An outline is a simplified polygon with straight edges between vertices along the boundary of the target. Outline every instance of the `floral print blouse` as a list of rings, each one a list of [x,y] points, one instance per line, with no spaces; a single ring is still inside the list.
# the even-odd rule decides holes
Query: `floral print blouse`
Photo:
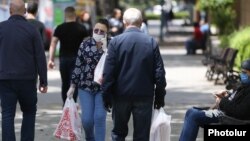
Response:
[[[94,77],[94,71],[98,62],[100,59],[104,51],[103,52],[102,48],[99,49],[97,48],[95,40],[91,37],[83,41],[80,46],[77,56],[74,70],[73,70],[71,79],[73,84],[75,84],[79,87],[78,88],[92,92],[97,92],[101,90],[101,89],[100,85],[93,81]]]

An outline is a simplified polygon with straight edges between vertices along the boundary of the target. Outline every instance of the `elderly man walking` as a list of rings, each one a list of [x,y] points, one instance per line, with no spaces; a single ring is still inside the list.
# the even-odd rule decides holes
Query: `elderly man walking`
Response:
[[[142,22],[142,16],[140,10],[133,8],[129,8],[124,13],[123,20],[126,30],[121,34],[113,38],[108,46],[108,53],[105,63],[103,75],[103,85],[102,83],[104,105],[108,112],[112,106],[112,114],[114,126],[112,132],[112,141],[124,141],[128,133],[128,121],[132,113],[134,126],[133,141],[149,141],[149,136],[153,104],[154,102],[154,108],[158,109],[164,106],[165,89],[166,85],[165,73],[163,61],[159,51],[159,47],[156,41],[150,36],[143,33],[140,29]]]
[[[23,0],[12,0],[10,4],[10,18],[6,21],[0,23],[0,93],[2,113],[2,141],[16,141],[15,137],[15,133],[14,122],[17,102],[19,102],[21,110],[23,113],[23,118],[21,128],[21,141],[34,141],[35,124],[35,120],[37,108],[37,81],[39,81],[39,88],[38,88],[41,93],[47,93],[47,74],[46,59],[43,46],[41,37],[37,29],[25,19],[24,15],[25,13],[25,6]],[[39,80],[36,79],[39,75]]]

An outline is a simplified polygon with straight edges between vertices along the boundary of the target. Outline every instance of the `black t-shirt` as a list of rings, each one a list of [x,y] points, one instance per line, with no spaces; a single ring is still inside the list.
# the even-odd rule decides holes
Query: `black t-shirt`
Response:
[[[87,33],[85,28],[80,24],[76,22],[65,22],[60,25],[55,29],[54,36],[58,38],[60,42],[59,57],[75,57],[77,56],[77,52],[80,45],[84,38],[87,37]]]

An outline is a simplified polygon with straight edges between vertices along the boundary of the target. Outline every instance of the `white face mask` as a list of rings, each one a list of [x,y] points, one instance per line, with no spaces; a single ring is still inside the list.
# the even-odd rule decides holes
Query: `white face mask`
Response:
[[[101,35],[93,33],[93,37],[96,42],[100,42],[101,40],[101,39],[105,37],[105,35]]]

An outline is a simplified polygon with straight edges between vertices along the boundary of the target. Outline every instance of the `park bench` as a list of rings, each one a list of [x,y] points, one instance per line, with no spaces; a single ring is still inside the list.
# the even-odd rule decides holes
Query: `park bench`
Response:
[[[210,53],[206,53],[204,57],[205,57],[205,58],[201,60],[202,64],[205,66],[207,66],[211,64],[214,64],[215,60],[222,59],[226,54],[228,50],[228,48],[222,48],[221,52],[220,50],[219,53],[215,54]]]
[[[237,72],[233,70],[235,59],[237,55],[238,51],[237,49],[230,48],[225,58],[225,60],[219,61],[221,62],[215,64],[214,69],[214,74],[217,76],[215,80],[215,84],[218,84],[219,79],[220,81],[220,76],[223,81],[224,79],[224,84],[226,84],[226,82],[230,79],[232,79],[228,77],[233,76],[235,76],[231,74],[234,72]]]
[[[207,70],[205,74],[205,76],[206,76],[208,80],[212,80],[213,78],[215,65],[224,61],[225,60],[228,53],[230,49],[231,48],[223,48],[220,52],[220,53],[215,55],[211,54],[208,54],[204,57],[206,58],[202,60],[202,64],[206,66],[207,66]]]
[[[217,55],[210,55],[206,61],[202,60],[203,65],[205,65],[207,66],[207,70],[205,74],[206,78],[209,80],[213,80],[213,77],[216,76],[215,80],[215,84],[218,84],[218,82],[221,78],[223,80],[226,85],[229,89],[233,89],[233,86],[237,84],[239,80],[239,74],[237,71],[233,70],[235,59],[239,50],[231,48],[227,47],[229,48],[223,48],[221,52]]]

